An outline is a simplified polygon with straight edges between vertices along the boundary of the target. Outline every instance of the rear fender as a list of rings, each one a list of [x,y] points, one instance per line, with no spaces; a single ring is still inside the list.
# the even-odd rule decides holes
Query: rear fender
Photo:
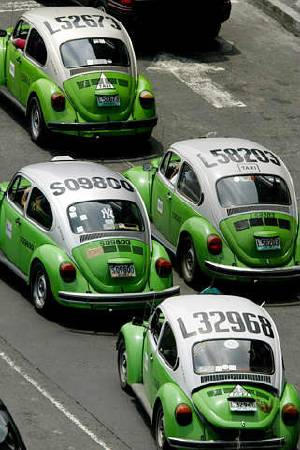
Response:
[[[5,196],[5,194],[7,190],[9,183],[10,182],[3,182],[1,183],[0,184],[0,203],[1,203]]]
[[[48,79],[44,78],[40,78],[33,83],[30,87],[26,104],[26,114],[28,114],[29,110],[30,101],[32,96],[36,96],[40,103],[45,123],[52,122],[77,122],[77,116],[75,111],[71,104],[65,95],[65,107],[64,111],[58,112],[53,109],[51,103],[51,94],[58,93],[65,94],[57,85]]]
[[[135,325],[131,323],[127,323],[122,326],[117,343],[117,350],[119,347],[119,345],[122,338],[124,339],[127,356],[127,381],[129,385],[143,382],[142,381],[142,363],[143,359],[144,337],[146,329],[143,325]]]
[[[167,277],[160,277],[157,273],[156,269],[155,264],[158,258],[163,258],[167,260],[170,260],[167,252],[161,244],[154,240],[152,240],[152,255],[151,262],[150,277],[149,281],[150,289],[158,291],[169,288],[173,286],[173,272]]]
[[[279,411],[274,424],[274,429],[276,436],[285,436],[285,442],[284,449],[292,449],[297,448],[297,444],[299,435],[299,421],[294,425],[285,425],[281,417],[282,408],[288,403],[294,404],[300,412],[300,402],[299,395],[295,387],[291,384],[286,383],[280,402],[280,406]]]
[[[136,97],[134,102],[133,113],[134,118],[140,120],[154,117],[156,113],[155,102],[154,100],[153,105],[152,107],[143,108],[140,102],[139,97],[140,93],[145,90],[148,91],[154,96],[152,85],[149,80],[144,77],[143,75],[139,75],[137,84]]]
[[[2,86],[6,84],[6,62],[7,46],[9,38],[9,35],[0,38],[0,86]]]

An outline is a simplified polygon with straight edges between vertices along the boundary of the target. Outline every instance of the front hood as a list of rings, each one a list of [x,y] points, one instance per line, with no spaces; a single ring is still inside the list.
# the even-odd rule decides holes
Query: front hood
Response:
[[[149,276],[150,247],[140,240],[128,239],[107,239],[107,238],[83,244],[73,249],[72,254],[82,274],[93,288],[96,292],[110,292],[114,293],[131,292],[139,292],[144,289]],[[123,277],[114,279],[111,275],[110,267],[116,264],[134,264],[135,276],[128,278]]]
[[[192,394],[192,399],[196,408],[213,427],[221,428],[246,429],[263,429],[271,426],[279,410],[279,399],[271,393],[260,388],[246,385],[228,384],[224,385],[204,388]],[[244,404],[248,399],[257,411],[233,411],[234,407],[229,398]],[[243,391],[250,396],[241,398],[234,397],[233,393],[238,391]]]
[[[259,213],[253,213],[236,215],[225,219],[220,223],[220,228],[223,235],[230,248],[240,261],[249,267],[276,267],[288,264],[291,260],[293,256],[297,230],[297,223],[294,217],[283,213],[276,213],[261,212]],[[266,245],[271,243],[276,241],[278,248],[274,249],[266,248]],[[265,247],[261,246],[262,242]]]
[[[104,71],[97,72],[85,73],[74,77],[64,82],[64,89],[71,102],[84,121],[91,122],[115,121],[127,120],[131,112],[134,99],[135,87],[134,78],[130,75],[122,72]],[[120,106],[98,106],[96,98],[102,96],[119,96]]]

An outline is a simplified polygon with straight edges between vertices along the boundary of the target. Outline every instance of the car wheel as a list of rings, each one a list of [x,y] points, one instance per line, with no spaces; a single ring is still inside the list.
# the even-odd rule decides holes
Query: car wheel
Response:
[[[166,439],[164,424],[164,414],[162,406],[159,406],[156,412],[155,423],[155,437],[157,450],[169,450],[170,448]]]
[[[33,302],[35,308],[37,312],[45,316],[50,315],[54,310],[54,302],[52,294],[48,276],[44,267],[42,263],[39,262],[34,265],[32,272],[31,279],[31,298]]]
[[[130,387],[127,382],[127,354],[124,340],[125,339],[121,338],[118,349],[118,368],[120,384],[122,389],[127,392],[130,392]]]
[[[33,97],[30,102],[29,107],[29,111],[28,115],[30,135],[32,140],[38,144],[42,144],[46,139],[48,135],[42,112],[39,101],[37,97]]]
[[[185,282],[188,284],[194,283],[198,269],[198,266],[196,254],[192,238],[188,237],[184,239],[180,253],[180,261],[181,273]]]

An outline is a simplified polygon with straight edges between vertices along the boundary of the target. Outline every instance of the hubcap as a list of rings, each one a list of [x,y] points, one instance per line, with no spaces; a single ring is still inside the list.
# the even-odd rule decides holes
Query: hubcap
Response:
[[[123,349],[121,354],[120,355],[120,359],[119,363],[120,367],[120,376],[122,384],[125,385],[127,382],[127,358],[125,349]]]
[[[45,305],[47,296],[47,286],[45,274],[39,272],[36,276],[35,281],[33,292],[33,296],[34,302],[36,306],[38,309],[42,309]]]
[[[184,260],[184,265],[187,277],[191,279],[193,275],[195,260],[195,256],[192,247],[189,247],[185,253]]]
[[[35,102],[33,106],[32,105],[31,116],[31,125],[32,133],[35,139],[39,136],[40,132],[40,116],[38,108]]]
[[[159,449],[163,449],[165,441],[164,424],[163,414],[161,410],[158,420],[157,425],[157,442]]]

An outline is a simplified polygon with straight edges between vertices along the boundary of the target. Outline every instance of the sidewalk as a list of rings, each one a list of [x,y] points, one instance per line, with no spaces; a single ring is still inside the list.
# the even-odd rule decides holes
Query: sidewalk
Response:
[[[300,36],[300,0],[249,0],[253,3],[260,8],[261,8],[268,14],[277,20],[288,30],[297,36]]]

